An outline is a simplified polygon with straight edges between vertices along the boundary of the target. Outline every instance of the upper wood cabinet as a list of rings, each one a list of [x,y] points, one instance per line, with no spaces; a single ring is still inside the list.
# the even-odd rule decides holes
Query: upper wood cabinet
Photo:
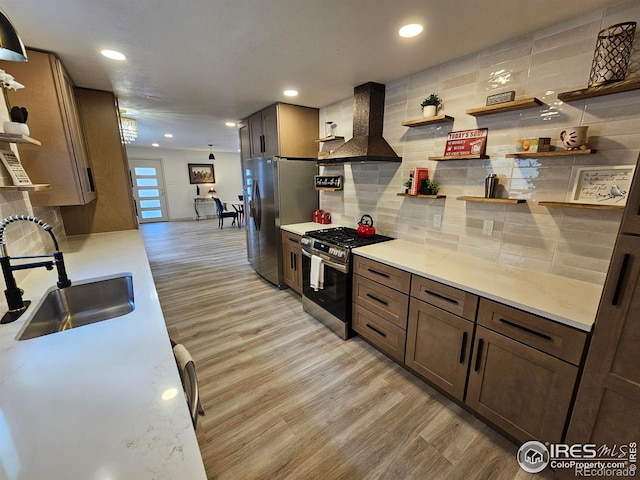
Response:
[[[74,85],[58,58],[48,52],[28,51],[29,61],[24,63],[12,62],[0,62],[0,68],[7,70],[26,87],[16,91],[7,91],[9,107],[14,106],[26,107],[29,113],[27,124],[32,135],[43,143],[41,148],[26,144],[18,146],[22,163],[33,183],[49,183],[52,189],[31,194],[31,203],[35,206],[55,206],[87,204],[96,198],[95,188],[82,125],[79,116],[74,93]]]
[[[317,146],[315,141],[319,130],[319,114],[318,109],[287,104],[278,103],[264,109],[252,115],[245,121],[248,128],[249,157],[246,157],[244,150],[246,142],[246,132],[243,137],[242,125],[240,129],[240,141],[243,149],[242,154],[243,159],[247,158],[277,156],[293,158],[317,158]]]
[[[95,184],[99,193],[96,200],[86,205],[62,206],[61,211],[66,233],[73,235],[133,229],[137,228],[137,222],[126,150],[121,140],[119,121],[119,111],[116,98],[112,92],[78,88],[75,91],[84,131]]]

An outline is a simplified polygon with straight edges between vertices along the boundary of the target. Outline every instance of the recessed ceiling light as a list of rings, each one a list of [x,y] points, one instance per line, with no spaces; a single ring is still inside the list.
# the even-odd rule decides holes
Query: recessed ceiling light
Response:
[[[400,28],[399,33],[400,37],[410,38],[419,35],[423,30],[423,26],[418,24],[409,24]]]
[[[234,122],[226,122],[225,125],[229,127],[235,127],[236,125],[236,123]]]
[[[298,91],[297,90],[289,89],[291,90],[286,90],[282,93],[286,96],[293,97],[298,95]]]
[[[120,52],[112,50],[106,49],[100,50],[102,55],[110,59],[117,60],[121,61],[126,60],[126,56]]]
[[[152,147],[159,147],[159,144],[157,143],[152,143]]]
[[[173,138],[173,134],[169,133],[165,133],[164,136],[164,137],[169,138]]]

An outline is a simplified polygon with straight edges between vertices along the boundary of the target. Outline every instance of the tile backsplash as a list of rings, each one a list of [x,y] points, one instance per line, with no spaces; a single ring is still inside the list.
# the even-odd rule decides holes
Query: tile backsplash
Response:
[[[15,215],[32,215],[44,221],[53,227],[53,232],[59,242],[65,239],[65,232],[59,208],[55,207],[32,207],[28,193],[3,189],[0,193],[0,219]],[[6,227],[5,238],[10,256],[51,253],[52,249],[50,236],[40,228],[30,222],[14,222]],[[12,179],[4,166],[0,162],[0,186],[13,185]],[[10,120],[4,96],[0,96],[0,125],[4,122]],[[19,153],[15,145],[11,143],[10,147],[19,158]],[[6,144],[0,143],[0,148],[8,148]],[[17,277],[25,273],[19,271]]]
[[[499,262],[599,284],[604,282],[622,212],[539,206],[540,201],[569,202],[577,170],[584,167],[610,165],[637,165],[640,152],[640,90],[566,103],[557,100],[558,93],[587,87],[597,34],[601,29],[623,21],[640,21],[640,3],[631,0],[539,31],[387,84],[385,105],[384,136],[402,159],[402,163],[376,163],[323,167],[323,174],[344,176],[344,191],[320,192],[320,207],[331,212],[335,221],[355,224],[364,213],[372,215],[379,232],[398,238],[491,259]],[[513,153],[518,139],[532,137],[551,137],[553,146],[563,151],[558,134],[565,126],[588,125],[588,145],[598,151],[592,155],[513,159],[505,156]],[[428,156],[442,156],[449,131],[488,127],[487,153],[489,160],[429,161]],[[479,117],[467,115],[466,110],[485,105],[487,95],[515,89],[516,99],[536,97],[544,103],[540,107]],[[428,167],[430,178],[440,183],[445,199],[423,199],[397,196],[413,167]],[[408,128],[401,122],[422,117],[420,102],[432,92],[437,92],[444,99],[444,113],[455,118],[454,123]],[[336,135],[350,138],[352,130],[352,97],[320,109],[320,124],[331,120],[337,124]],[[498,196],[523,199],[527,202],[515,205],[474,203],[455,200],[460,195],[484,196],[484,177],[496,172],[500,185]],[[637,34],[627,78],[640,77],[640,29]],[[493,233],[489,236],[481,234],[484,220],[494,220]],[[441,215],[441,226],[434,226],[434,215]]]

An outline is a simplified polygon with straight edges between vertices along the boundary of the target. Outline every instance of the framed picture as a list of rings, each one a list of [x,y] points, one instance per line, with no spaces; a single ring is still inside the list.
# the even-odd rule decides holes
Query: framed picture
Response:
[[[603,205],[615,205],[622,206],[626,205],[627,196],[629,191],[635,168],[635,166],[627,165],[623,166],[604,166],[600,167],[578,168],[570,202],[575,203],[583,203]]]
[[[215,182],[214,168],[213,164],[188,164],[190,184],[216,183]]]

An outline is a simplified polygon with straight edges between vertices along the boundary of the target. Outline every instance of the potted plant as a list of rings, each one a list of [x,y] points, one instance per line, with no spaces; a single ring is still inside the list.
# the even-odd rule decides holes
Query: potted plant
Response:
[[[436,116],[438,108],[442,105],[442,101],[437,93],[431,93],[428,97],[424,99],[421,105],[423,108],[423,117],[429,117]]]
[[[439,184],[436,182],[429,179],[425,179],[427,180],[422,180],[419,193],[423,195],[437,195],[439,188]]]
[[[405,194],[408,194],[412,184],[412,179],[406,180],[403,184],[405,188]]]

